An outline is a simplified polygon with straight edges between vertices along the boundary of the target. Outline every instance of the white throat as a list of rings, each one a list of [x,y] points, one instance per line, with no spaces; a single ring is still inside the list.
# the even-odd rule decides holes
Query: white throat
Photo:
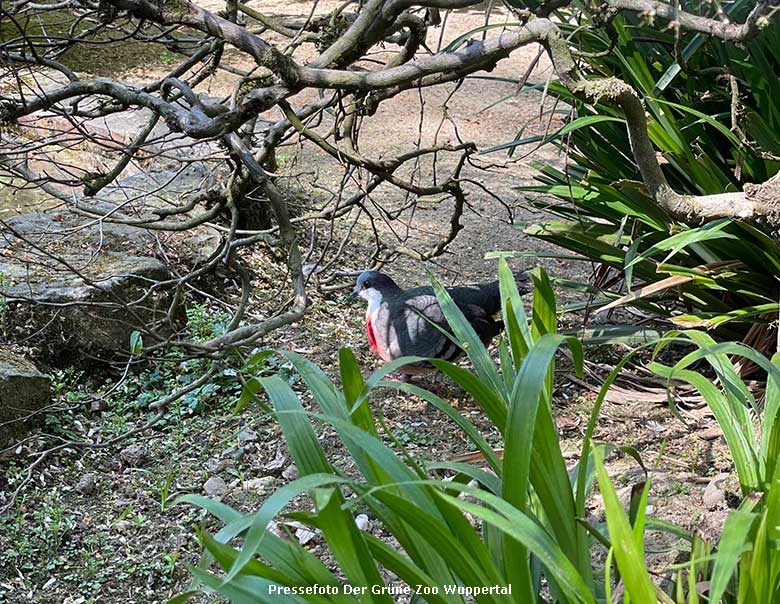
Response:
[[[379,308],[382,302],[382,295],[380,291],[374,288],[368,288],[360,291],[359,295],[368,301],[367,314],[369,316],[373,315]]]

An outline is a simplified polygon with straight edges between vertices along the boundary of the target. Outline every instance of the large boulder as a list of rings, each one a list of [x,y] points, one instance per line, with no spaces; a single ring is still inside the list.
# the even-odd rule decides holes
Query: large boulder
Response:
[[[3,334],[7,339],[33,347],[45,362],[55,366],[68,365],[93,359],[105,359],[128,350],[131,331],[164,324],[167,317],[169,294],[165,288],[154,289],[171,276],[166,266],[153,256],[156,240],[153,234],[133,227],[99,222],[68,214],[48,212],[23,215],[8,219],[0,237],[0,291],[4,297]]]
[[[94,198],[78,197],[82,210],[58,207],[5,219],[0,229],[0,337],[34,347],[44,362],[57,367],[97,359],[109,360],[127,353],[132,331],[153,328],[160,333],[169,332],[181,315],[168,316],[172,290],[161,285],[171,277],[167,266],[157,258],[163,256],[175,262],[184,271],[208,261],[221,249],[223,236],[213,228],[205,225],[174,232],[151,231],[127,224],[140,219],[154,222],[158,211],[181,207],[192,196],[205,189],[214,175],[201,164],[194,164],[183,169],[139,172],[107,186]],[[188,220],[189,212],[168,217],[167,221]],[[201,214],[204,208],[200,207],[193,211]]]
[[[6,446],[12,438],[28,427],[37,412],[51,402],[50,383],[48,377],[39,372],[37,368],[23,357],[6,348],[0,347],[0,447]]]

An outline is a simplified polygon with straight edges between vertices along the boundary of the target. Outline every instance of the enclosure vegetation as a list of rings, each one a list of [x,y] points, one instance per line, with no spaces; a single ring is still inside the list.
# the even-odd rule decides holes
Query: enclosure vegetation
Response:
[[[444,586],[468,587],[479,602],[775,603],[780,597],[780,365],[777,318],[780,311],[780,1],[614,0],[580,1],[373,0],[293,5],[293,16],[231,0],[222,5],[184,0],[1,0],[0,10],[0,178],[5,192],[41,193],[46,212],[33,218],[1,216],[0,311],[4,341],[27,347],[49,366],[67,369],[56,393],[73,406],[111,403],[144,415],[143,420],[114,426],[97,440],[58,427],[13,484],[3,485],[4,511],[24,516],[23,494],[45,462],[72,451],[109,449],[154,429],[169,430],[213,400],[238,400],[238,412],[256,406],[280,434],[297,472],[248,514],[211,497],[186,494],[175,501],[199,506],[219,521],[200,526],[201,564],[189,566],[194,582],[170,604],[215,592],[233,602],[395,602],[406,585],[432,604],[470,601]],[[485,420],[477,422],[450,401],[414,385],[384,379],[407,359],[393,361],[365,379],[351,350],[340,349],[337,368],[319,366],[295,350],[271,351],[276,333],[304,321],[314,299],[342,289],[359,269],[378,269],[403,257],[422,263],[443,257],[459,236],[477,195],[492,199],[494,212],[512,209],[482,178],[502,155],[518,162],[544,145],[558,146],[564,163],[538,163],[537,183],[516,188],[545,218],[517,225],[522,232],[573,253],[497,250],[505,336],[490,353],[436,279],[433,288],[470,368],[436,360],[433,364],[472,400]],[[681,392],[700,397],[718,423],[733,463],[739,490],[717,539],[709,539],[647,513],[654,473],[637,450],[597,439],[601,407],[622,370],[639,367],[677,403]],[[545,133],[519,122],[486,149],[462,137],[447,108],[468,79],[485,78],[529,44],[539,52],[500,104],[530,90],[541,91]],[[560,387],[555,368],[565,354],[577,380],[589,366],[582,348],[596,342],[635,342],[653,317],[672,330],[610,363],[598,386],[573,465],[563,452],[554,403]],[[444,415],[476,454],[466,459],[418,459],[372,404],[386,389],[421,398]],[[439,86],[445,89],[441,121],[431,137],[423,134],[427,105],[420,100],[416,145],[376,145],[372,125],[384,111],[395,111]],[[592,280],[564,280],[535,268],[533,306],[527,315],[504,257],[554,256],[592,263]],[[561,315],[582,310],[581,323],[628,305],[637,326],[560,332]],[[604,460],[626,455],[639,462],[642,478],[633,485],[626,510]],[[666,533],[686,542],[683,556],[659,570],[645,547],[648,531]],[[82,397],[72,366],[106,361],[121,373]],[[281,516],[325,540],[318,551],[272,528]],[[290,150],[298,146],[327,155],[339,168],[321,176]],[[451,31],[455,10],[483,8],[483,26]],[[443,220],[432,233],[420,228],[419,207],[434,204]],[[171,475],[157,486],[161,513],[173,504]],[[578,291],[581,301],[561,308],[552,286]],[[532,73],[543,62],[552,66],[548,81],[533,81]],[[271,293],[257,306],[258,281]],[[331,586],[335,592],[305,594],[314,586]],[[163,61],[162,77],[147,64]],[[374,532],[357,517],[369,514]],[[107,52],[118,67],[106,69]]]
[[[316,407],[308,412],[290,386],[276,376],[252,380],[265,390],[302,477],[280,488],[255,512],[244,516],[213,500],[188,494],[181,499],[205,508],[225,524],[215,535],[201,533],[207,562],[216,561],[226,574],[217,576],[201,568],[192,570],[204,589],[222,594],[236,602],[273,602],[279,593],[273,585],[296,587],[332,586],[335,595],[327,601],[350,601],[341,584],[345,582],[371,602],[394,602],[392,595],[371,587],[385,585],[387,572],[429,602],[464,602],[462,596],[449,593],[445,586],[470,586],[483,602],[583,602],[612,601],[690,603],[705,597],[712,602],[771,602],[778,594],[777,535],[779,529],[780,449],[780,355],[771,362],[744,345],[718,344],[702,331],[672,332],[653,345],[653,360],[647,365],[658,377],[690,383],[703,395],[722,428],[738,474],[742,502],[729,514],[717,547],[671,524],[658,522],[645,514],[653,474],[643,467],[646,479],[633,487],[627,514],[602,463],[614,446],[592,441],[604,395],[634,351],[610,373],[593,404],[577,465],[567,470],[553,414],[553,366],[557,348],[568,345],[577,374],[582,373],[583,351],[580,340],[556,333],[555,297],[546,274],[536,270],[533,313],[527,318],[511,272],[502,260],[499,272],[507,333],[497,365],[442,286],[435,281],[434,288],[453,331],[453,339],[465,346],[473,371],[438,359],[432,363],[470,394],[504,439],[500,458],[469,419],[447,401],[417,386],[382,379],[413,356],[391,362],[364,381],[351,350],[339,351],[340,388],[336,387],[321,369],[300,355],[284,352],[314,396]],[[452,461],[419,465],[397,440],[388,442],[368,402],[376,387],[394,388],[419,396],[445,414],[466,435],[488,468]],[[269,523],[295,496],[308,492],[315,506],[313,512],[294,516],[322,533],[341,578],[294,540],[285,541],[269,530]],[[650,529],[667,531],[688,541],[689,558],[669,571],[660,585],[652,578],[644,552],[645,532]],[[727,355],[748,358],[768,374],[763,411],[757,427],[751,414],[760,407]],[[334,429],[360,475],[330,461],[313,428],[312,420]],[[393,539],[394,547],[359,529],[354,512],[366,509]],[[596,480],[603,501],[605,522],[597,526],[586,521],[586,500]],[[695,348],[670,367],[654,359],[665,347],[692,343]],[[691,367],[703,359],[710,366],[723,390]],[[607,551],[606,564],[595,564],[597,550]],[[238,535],[245,537],[240,549],[229,545]],[[490,590],[491,586],[510,586],[509,594]],[[197,592],[183,594],[180,602]]]

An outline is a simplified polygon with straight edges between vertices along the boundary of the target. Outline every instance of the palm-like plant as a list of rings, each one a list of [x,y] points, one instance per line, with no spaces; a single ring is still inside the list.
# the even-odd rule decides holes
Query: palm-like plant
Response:
[[[494,451],[477,428],[447,401],[414,385],[385,381],[386,374],[416,358],[397,359],[364,380],[351,350],[340,351],[340,389],[317,366],[295,352],[284,352],[315,399],[316,409],[308,412],[288,383],[278,377],[256,377],[247,384],[247,394],[265,390],[301,477],[274,492],[257,512],[244,515],[219,502],[197,496],[180,498],[205,508],[225,524],[217,533],[199,532],[205,551],[201,566],[192,568],[196,587],[170,601],[177,604],[202,591],[219,593],[237,604],[283,602],[390,603],[403,591],[417,593],[416,600],[434,604],[555,602],[588,603],[615,601],[617,582],[621,583],[625,602],[696,604],[701,584],[708,584],[710,603],[759,604],[779,598],[780,557],[775,546],[780,524],[780,369],[780,356],[771,362],[742,344],[719,344],[701,332],[671,333],[657,344],[657,351],[680,340],[698,347],[671,367],[654,361],[648,367],[664,378],[687,381],[699,390],[710,405],[725,434],[745,496],[741,507],[730,514],[717,550],[692,536],[691,559],[671,573],[671,589],[664,593],[651,579],[643,547],[646,528],[665,528],[644,515],[650,481],[632,497],[630,512],[626,514],[602,462],[608,446],[593,446],[591,438],[607,391],[629,357],[619,364],[606,381],[595,401],[578,464],[568,472],[560,447],[552,406],[554,360],[560,345],[568,344],[576,370],[582,367],[582,348],[578,341],[556,333],[556,301],[545,272],[534,270],[533,312],[527,318],[509,268],[501,261],[499,273],[506,330],[496,364],[441,285],[433,284],[456,340],[467,352],[473,371],[438,359],[432,362],[471,395],[504,438],[503,458]],[[371,392],[378,387],[389,387],[419,396],[451,418],[485,460],[487,468],[446,460],[421,466],[392,437],[370,407]],[[269,531],[271,520],[283,513],[323,533],[329,554],[327,565],[294,539],[286,540]],[[758,406],[727,355],[737,354],[759,364],[770,376],[762,413]],[[354,465],[342,467],[331,462],[314,429],[323,423],[335,431]],[[585,503],[596,480],[604,503],[605,526],[585,522]],[[358,528],[355,512],[368,510],[388,537],[379,538]],[[703,358],[711,365],[720,387],[690,369]],[[300,495],[314,503],[312,512],[284,511]],[[607,547],[607,564],[597,566],[593,554],[600,547]],[[450,481],[438,478],[442,470],[452,473]]]
[[[433,283],[456,340],[464,347],[475,370],[471,371],[439,359],[432,362],[467,391],[501,432],[504,442],[504,457],[497,455],[474,425],[446,401],[414,385],[383,381],[384,376],[411,359],[395,360],[364,381],[351,350],[340,351],[340,390],[315,364],[292,352],[283,353],[299,372],[319,409],[307,413],[293,390],[280,377],[257,378],[267,394],[301,477],[273,494],[256,513],[243,517],[222,504],[194,496],[184,498],[204,507],[226,523],[216,535],[201,534],[210,561],[215,559],[227,574],[218,577],[202,568],[192,570],[203,587],[219,592],[236,602],[277,602],[274,587],[339,586],[342,576],[364,602],[392,602],[383,572],[390,571],[412,590],[420,589],[424,601],[439,603],[464,602],[464,594],[448,593],[455,586],[487,590],[475,600],[488,603],[536,601],[544,590],[562,602],[595,602],[596,587],[591,564],[591,535],[576,519],[583,515],[587,487],[593,478],[593,466],[586,463],[570,477],[562,455],[552,414],[552,368],[557,348],[567,342],[581,367],[581,348],[577,340],[556,334],[556,302],[545,273],[534,272],[535,294],[532,321],[527,320],[510,269],[502,262],[500,277],[508,339],[501,345],[500,366],[494,364],[483,344],[439,283]],[[392,387],[421,397],[450,417],[483,455],[489,470],[453,461],[420,466],[396,443],[388,446],[368,403],[374,387]],[[315,512],[294,514],[297,519],[322,531],[337,569],[327,567],[298,543],[281,539],[268,531],[268,524],[296,495],[308,494]],[[353,470],[333,465],[318,440],[311,420],[327,424],[335,430],[354,463]],[[368,509],[398,545],[393,547],[356,527],[355,511]],[[355,601],[341,590],[335,595],[302,596],[295,601]],[[436,478],[443,469],[455,474],[453,481]],[[244,540],[240,550],[229,543],[241,534]]]
[[[773,234],[754,223],[721,220],[707,225],[685,225],[668,217],[645,191],[631,153],[626,128],[618,109],[605,104],[588,104],[577,99],[564,87],[552,82],[550,92],[571,109],[569,124],[549,137],[521,138],[495,148],[514,150],[518,145],[545,140],[559,145],[570,159],[565,171],[539,164],[539,184],[523,188],[532,204],[555,215],[559,219],[520,226],[527,233],[573,251],[583,258],[618,270],[611,279],[601,279],[602,305],[618,299],[676,319],[682,327],[727,325],[731,335],[745,335],[751,324],[766,323],[768,315],[777,314],[780,270],[780,246]],[[776,18],[759,36],[742,47],[696,35],[680,36],[672,29],[662,32],[641,19],[615,18],[612,32],[565,24],[580,50],[587,71],[621,78],[641,94],[647,110],[650,137],[662,159],[664,172],[671,185],[680,193],[709,194],[740,190],[750,183],[765,181],[780,169],[780,32],[780,23]],[[741,19],[753,3],[739,0],[726,6],[729,18]],[[767,327],[752,330],[751,343],[769,342]],[[699,10],[698,1],[688,0],[679,4],[682,10]]]

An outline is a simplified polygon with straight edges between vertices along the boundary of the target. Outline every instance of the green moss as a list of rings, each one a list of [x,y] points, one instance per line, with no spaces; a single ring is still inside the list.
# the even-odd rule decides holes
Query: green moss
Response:
[[[345,17],[340,15],[335,19],[333,23],[328,24],[319,34],[319,39],[316,44],[319,51],[322,52],[331,46],[350,26],[350,21]]]
[[[634,93],[633,89],[623,81],[614,77],[610,77],[584,81],[577,84],[574,91],[583,93],[588,100],[593,103],[598,103],[605,99],[608,102],[613,101],[619,97],[622,93]]]

